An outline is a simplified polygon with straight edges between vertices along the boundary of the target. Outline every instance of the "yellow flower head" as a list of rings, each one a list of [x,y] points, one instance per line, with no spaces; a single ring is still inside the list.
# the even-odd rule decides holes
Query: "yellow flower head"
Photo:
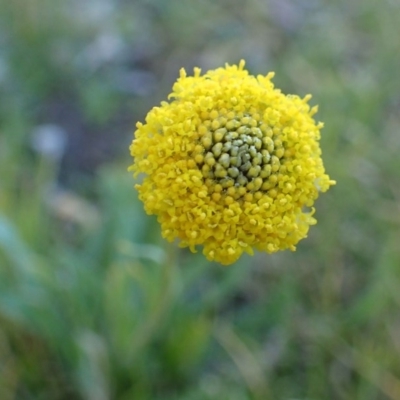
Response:
[[[199,244],[208,260],[215,260],[223,264],[232,264],[245,252],[253,255],[253,248],[270,253],[286,249],[295,250],[295,245],[306,236],[310,225],[315,224],[313,204],[320,192],[325,192],[334,182],[325,174],[319,144],[321,123],[316,123],[312,117],[318,107],[311,108],[307,103],[311,96],[307,95],[302,99],[295,95],[284,95],[270,83],[274,73],[255,77],[246,72],[243,59],[239,64],[209,71],[202,76],[199,68],[194,68],[194,76],[188,77],[183,68],[167,103],[163,102],[148,113],[145,125],[139,122],[130,150],[135,162],[130,168],[136,175],[144,174],[142,183],[136,186],[147,213],[158,215],[163,237],[170,241],[178,238],[182,247],[189,246],[193,252]]]

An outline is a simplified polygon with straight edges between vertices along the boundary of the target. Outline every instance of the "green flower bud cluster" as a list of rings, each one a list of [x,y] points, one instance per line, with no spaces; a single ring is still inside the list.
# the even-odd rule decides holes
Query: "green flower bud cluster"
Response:
[[[200,143],[203,154],[195,159],[205,178],[221,185],[223,189],[244,187],[246,191],[267,191],[276,185],[276,175],[280,168],[285,151],[281,141],[273,138],[273,130],[268,125],[260,123],[258,118],[253,118],[249,115],[228,119],[223,117],[211,121],[206,133],[200,139]]]

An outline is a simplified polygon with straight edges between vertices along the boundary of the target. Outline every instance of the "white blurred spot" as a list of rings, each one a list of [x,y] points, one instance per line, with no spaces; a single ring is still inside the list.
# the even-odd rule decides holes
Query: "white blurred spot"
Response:
[[[124,47],[123,39],[116,34],[110,32],[106,33],[103,33],[97,36],[95,40],[87,47],[84,53],[84,57],[91,67],[95,69],[107,62],[109,62],[116,58],[120,54]]]
[[[32,147],[35,151],[44,156],[55,160],[59,160],[62,156],[65,150],[66,145],[67,141],[67,136],[65,130],[59,126],[54,124],[44,124],[36,127],[32,133],[32,137],[31,142]]]

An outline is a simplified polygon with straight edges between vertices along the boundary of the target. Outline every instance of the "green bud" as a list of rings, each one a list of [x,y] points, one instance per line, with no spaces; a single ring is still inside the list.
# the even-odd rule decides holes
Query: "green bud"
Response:
[[[247,134],[249,132],[249,128],[246,126],[240,126],[237,130],[238,134],[240,135]]]
[[[209,165],[205,164],[204,164],[202,168],[202,172],[204,177],[209,178],[214,178],[214,174]]]
[[[241,165],[239,169],[244,172],[249,170],[252,166],[252,165],[250,161],[246,161],[248,162],[245,162]]]
[[[275,184],[273,184],[268,181],[264,181],[264,182],[261,187],[262,190],[265,191],[269,190],[275,187]]]
[[[242,163],[241,157],[239,156],[235,156],[230,158],[230,164],[233,166],[240,167],[240,166]]]
[[[232,147],[232,143],[229,141],[230,142],[225,142],[223,145],[222,152],[227,153],[229,153]]]
[[[259,139],[261,139],[263,136],[261,129],[260,129],[257,127],[252,127],[251,130],[252,135]]]
[[[248,179],[242,174],[240,174],[236,179],[236,181],[239,186],[243,186],[247,185],[248,181]]]
[[[229,120],[226,124],[227,125],[225,125],[228,130],[232,130],[236,129],[240,126],[240,122],[235,119],[231,119],[233,120]]]
[[[211,148],[213,142],[212,140],[212,136],[210,132],[208,132],[201,138],[201,142],[205,149],[208,150]]]
[[[215,168],[214,175],[218,178],[223,178],[227,176],[227,171],[221,165],[217,163],[215,166]]]
[[[229,142],[229,143],[233,140],[232,133],[233,132],[227,132],[225,135],[223,140],[227,143]]]
[[[271,158],[271,162],[272,172],[276,172],[278,171],[280,167],[280,163],[279,158],[274,155]]]
[[[233,145],[239,147],[243,145],[243,141],[239,139],[235,140],[232,142]]]
[[[271,156],[269,152],[267,150],[263,149],[261,152],[263,164],[268,164],[270,162]]]
[[[253,166],[248,170],[247,175],[249,177],[255,178],[255,177],[259,176],[261,169],[261,167],[257,165],[258,166]]]
[[[253,138],[249,135],[241,135],[240,137],[243,141],[245,143],[249,145],[252,145],[253,143]]]
[[[254,147],[253,145],[249,147],[249,153],[253,158],[257,156],[257,154],[259,154],[256,149],[255,146]]]
[[[232,167],[228,168],[228,174],[230,177],[235,178],[239,176],[239,169],[235,167]]]
[[[239,147],[235,146],[232,146],[230,152],[231,156],[237,156],[239,152]]]
[[[224,168],[228,168],[230,165],[230,156],[226,153],[225,153],[221,155],[218,161],[220,162],[218,163],[224,167]]]
[[[257,150],[261,150],[262,148],[262,140],[260,138],[256,137],[254,137],[253,140],[254,145]]]
[[[268,178],[271,174],[272,173],[272,169],[271,165],[267,164],[269,165],[264,165],[260,173],[260,177],[264,179],[264,178]]]
[[[272,153],[274,149],[274,144],[273,140],[269,137],[264,137],[263,140],[263,148],[267,150],[268,150],[269,153]]]
[[[234,179],[230,178],[231,177],[226,177],[221,180],[220,183],[223,188],[228,188],[234,186],[235,182]]]
[[[221,155],[223,144],[221,143],[216,143],[212,148],[212,153],[213,153],[215,157],[219,157]]]
[[[241,158],[244,163],[250,161],[251,157],[249,153],[245,152],[241,152],[240,154]]]
[[[259,154],[258,152],[256,156],[252,158],[252,165],[254,166],[262,164],[262,157],[260,153]]]
[[[216,162],[215,158],[214,157],[213,153],[209,152],[205,155],[204,161],[206,165],[207,164],[209,166],[213,166]]]
[[[214,142],[221,142],[227,132],[226,128],[218,128],[213,134]]]
[[[264,135],[262,135],[268,137],[272,138],[273,134],[273,131],[271,127],[270,127],[266,124],[261,124],[260,128]]]
[[[254,186],[254,190],[257,191],[260,189],[263,183],[263,181],[260,177],[256,177],[258,178],[255,178],[253,182]]]

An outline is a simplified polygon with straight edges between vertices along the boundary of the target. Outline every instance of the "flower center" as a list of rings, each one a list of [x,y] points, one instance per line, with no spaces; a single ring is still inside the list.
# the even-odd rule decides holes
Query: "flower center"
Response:
[[[202,172],[208,187],[219,185],[223,191],[231,192],[236,199],[248,192],[267,191],[277,185],[277,173],[280,169],[284,150],[281,140],[273,138],[273,128],[261,122],[258,114],[252,115],[237,115],[232,118],[218,117],[204,124],[204,133],[200,140],[202,154],[195,155],[195,160]]]

